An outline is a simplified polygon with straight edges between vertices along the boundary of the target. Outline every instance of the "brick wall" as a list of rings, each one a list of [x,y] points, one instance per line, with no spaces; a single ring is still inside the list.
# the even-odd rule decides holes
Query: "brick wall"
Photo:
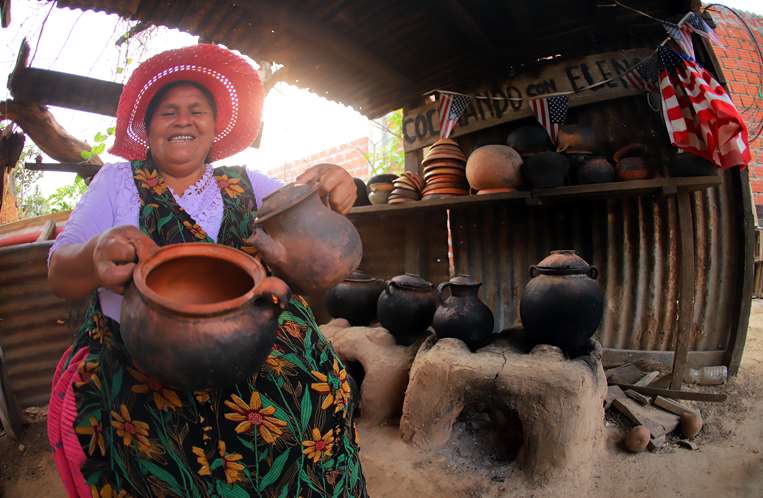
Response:
[[[338,165],[347,170],[352,176],[367,180],[370,172],[369,164],[363,154],[369,151],[369,140],[367,136],[353,141],[331,148],[301,159],[285,163],[265,172],[270,176],[286,182],[291,182],[310,166],[321,163],[330,163]]]
[[[743,113],[751,134],[755,133],[755,128],[763,117],[763,113],[759,113],[755,120],[755,105],[763,110],[763,99],[761,81],[763,70],[759,62],[758,55],[746,29],[736,17],[726,9],[713,8],[711,14],[717,25],[716,31],[724,47],[713,46],[727,80],[732,98],[740,112],[747,107],[753,108]],[[763,135],[750,143],[752,158],[750,166],[750,181],[756,204],[763,205]],[[755,34],[758,43],[763,47],[763,17],[744,12],[738,11],[743,17]]]

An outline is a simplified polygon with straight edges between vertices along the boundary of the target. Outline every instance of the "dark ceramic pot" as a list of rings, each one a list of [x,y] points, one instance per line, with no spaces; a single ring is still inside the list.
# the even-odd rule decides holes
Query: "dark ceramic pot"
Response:
[[[393,278],[389,281],[379,297],[377,305],[377,315],[382,326],[391,332],[399,343],[405,344],[410,343],[411,338],[421,334],[431,325],[433,317],[437,304],[437,299],[433,285],[419,276],[411,274],[405,274]]]
[[[394,174],[379,174],[370,178],[367,183],[369,187],[375,184],[384,184],[388,183],[391,184],[394,180],[398,178],[398,175]]]
[[[357,270],[327,293],[326,302],[327,308],[332,317],[346,319],[354,326],[366,326],[376,320],[378,297],[385,287],[385,281],[372,278],[363,271]]]
[[[572,154],[602,155],[604,152],[604,145],[591,126],[575,124],[566,124],[560,127],[557,138],[557,151]]]
[[[530,188],[550,188],[562,186],[565,182],[569,175],[570,165],[569,159],[565,155],[555,152],[548,151],[535,154],[527,157],[522,165],[522,174]]]
[[[203,243],[165,245],[149,257],[141,256],[122,304],[120,325],[122,339],[136,366],[165,385],[188,390],[228,386],[244,381],[260,369],[274,344],[278,316],[288,303],[290,295],[288,286],[277,277],[267,277],[262,265],[242,251],[222,245]]]
[[[653,173],[652,169],[645,160],[646,148],[643,144],[633,143],[620,148],[613,156],[616,164],[615,169],[617,176],[623,180],[630,180],[647,179],[652,177]]]
[[[368,195],[366,184],[363,180],[358,178],[354,178],[356,188],[357,196],[355,201],[353,205],[354,207],[365,206],[371,205]]]
[[[523,126],[510,132],[507,137],[506,144],[514,149],[523,157],[534,154],[554,150],[553,144],[548,134],[545,129],[539,126]]]
[[[599,325],[603,316],[604,295],[596,280],[598,273],[597,269],[575,254],[575,250],[551,251],[549,256],[530,268],[531,279],[525,287],[520,304],[520,313],[523,326],[535,344],[547,344],[558,346],[570,356],[577,356],[587,347],[588,341]]]
[[[255,220],[255,231],[247,242],[258,250],[263,259],[278,276],[284,278],[295,291],[310,295],[319,295],[338,284],[358,267],[362,256],[362,242],[354,225],[344,216],[335,212],[325,205],[319,194],[317,184],[291,184],[283,187],[265,198]]]
[[[689,153],[676,153],[668,165],[668,171],[671,177],[713,176],[717,175],[718,169],[714,164],[699,156]]]
[[[577,184],[590,184],[612,182],[616,180],[614,167],[603,156],[583,156],[574,156],[572,160],[575,179]]]
[[[487,344],[493,332],[494,318],[490,309],[479,299],[478,294],[481,284],[468,275],[459,275],[437,286],[438,305],[432,321],[432,326],[439,338],[451,337],[459,339],[466,343],[472,350]],[[444,299],[444,295],[446,289],[450,289],[450,296]]]

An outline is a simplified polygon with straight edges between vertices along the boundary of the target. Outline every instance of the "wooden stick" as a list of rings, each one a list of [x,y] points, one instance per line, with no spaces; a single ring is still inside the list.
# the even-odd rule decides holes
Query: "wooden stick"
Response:
[[[648,386],[660,376],[660,371],[652,371],[643,376],[640,380],[636,381],[634,385],[639,386]]]
[[[694,260],[694,233],[690,194],[685,190],[680,190],[677,196],[678,208],[678,219],[680,230],[680,252],[681,256],[680,287],[679,319],[671,385],[671,389],[681,389],[687,365],[688,352],[694,333],[692,319],[694,304],[694,279],[695,275]]]
[[[723,402],[727,399],[727,395],[722,393],[710,393],[675,390],[663,389],[659,388],[638,386],[626,384],[617,384],[624,390],[631,389],[642,394],[653,396],[662,396],[667,398],[714,402]]]

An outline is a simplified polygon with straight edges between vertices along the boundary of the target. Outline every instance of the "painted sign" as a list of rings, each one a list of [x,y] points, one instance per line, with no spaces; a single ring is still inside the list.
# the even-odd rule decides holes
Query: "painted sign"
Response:
[[[497,89],[473,92],[473,94],[499,98],[532,98],[551,93],[579,90],[589,85],[621,75],[632,65],[650,54],[653,50],[644,48],[603,53],[547,65],[534,74],[522,74],[504,83]],[[451,136],[459,136],[503,123],[525,118],[532,115],[528,101],[473,99]],[[439,138],[439,120],[435,101],[411,110],[404,110],[403,123],[405,152],[416,150],[431,144]],[[603,85],[569,96],[569,106],[573,107],[640,93],[621,78],[617,78]]]

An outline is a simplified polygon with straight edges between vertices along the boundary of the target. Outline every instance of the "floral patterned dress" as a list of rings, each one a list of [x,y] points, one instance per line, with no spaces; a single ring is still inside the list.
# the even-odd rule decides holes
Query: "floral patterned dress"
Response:
[[[72,427],[61,424],[61,437],[66,447],[67,431],[74,431],[83,453],[79,489],[89,489],[93,497],[157,496],[242,498],[251,496],[274,497],[367,497],[358,451],[357,436],[352,419],[354,388],[343,364],[319,330],[306,301],[296,295],[279,317],[276,343],[263,368],[245,382],[226,389],[184,392],[162,385],[134,367],[120,337],[119,324],[102,314],[95,296],[73,346],[64,357],[59,370],[72,373],[67,377],[57,372],[54,382],[73,393]],[[176,202],[157,169],[147,162],[132,162],[134,178],[141,197],[140,228],[160,245],[194,241],[212,242],[204,231]],[[218,242],[248,251],[241,242],[249,236],[257,204],[244,168],[220,167],[214,172],[225,206]],[[66,420],[66,406],[61,419]]]

